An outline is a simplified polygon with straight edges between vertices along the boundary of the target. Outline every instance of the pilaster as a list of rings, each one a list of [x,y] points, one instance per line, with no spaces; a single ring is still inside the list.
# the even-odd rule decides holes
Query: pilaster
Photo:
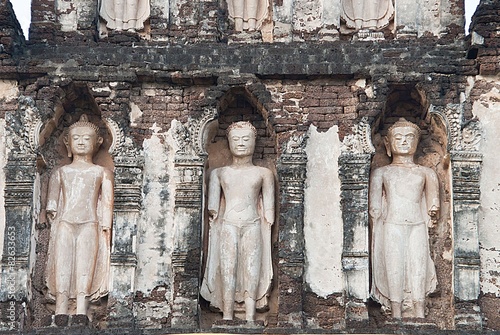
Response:
[[[39,206],[36,197],[36,182],[37,170],[36,163],[38,147],[34,135],[41,124],[38,111],[33,100],[28,97],[20,97],[18,110],[6,114],[7,137],[11,139],[7,145],[9,150],[5,169],[5,223],[4,240],[1,267],[0,304],[6,307],[1,310],[8,317],[3,317],[0,324],[0,329],[18,330],[22,324],[22,315],[26,313],[26,302],[30,297],[30,251],[35,221],[37,217]]]
[[[110,325],[131,325],[133,317],[132,303],[137,263],[136,245],[137,227],[141,205],[142,192],[143,155],[133,145],[131,140],[126,138],[123,131],[119,126],[117,122],[111,119],[106,119],[106,123],[113,134],[113,143],[109,151],[113,157],[115,169],[114,174],[115,183],[114,188],[114,196],[113,231],[111,255],[110,284],[108,307]]]
[[[174,161],[175,177],[175,194],[174,217],[175,226],[174,249],[172,256],[173,273],[174,271],[172,318],[171,324],[172,328],[189,329],[194,329],[199,326],[198,317],[198,301],[200,285],[199,281],[202,243],[201,236],[203,221],[203,190],[204,172],[207,155],[204,148],[204,133],[206,125],[217,117],[217,112],[215,108],[206,108],[197,119],[191,119],[184,125],[178,122],[173,124],[173,136],[177,145]]]
[[[354,323],[364,323],[368,321],[368,313],[366,302],[369,296],[369,273],[370,269],[369,250],[369,231],[368,198],[371,158],[375,150],[371,142],[371,130],[368,121],[364,118],[352,128],[352,133],[344,138],[341,156],[339,158],[339,175],[341,182],[341,203],[344,235],[343,242],[342,263],[345,285],[345,317],[347,325]]]
[[[280,207],[279,206],[278,272],[277,276],[279,289],[278,326],[285,328],[302,328],[304,324],[303,306],[304,260],[304,183],[306,176],[306,169],[307,157],[305,151],[305,135],[295,135],[290,139],[278,161],[277,169],[279,181]]]
[[[451,153],[452,164],[453,194],[454,260],[454,292],[456,307],[455,323],[457,329],[481,329],[482,323],[479,306],[477,302],[480,292],[480,260],[478,227],[480,204],[480,183],[482,156],[479,152],[465,151],[455,151]]]

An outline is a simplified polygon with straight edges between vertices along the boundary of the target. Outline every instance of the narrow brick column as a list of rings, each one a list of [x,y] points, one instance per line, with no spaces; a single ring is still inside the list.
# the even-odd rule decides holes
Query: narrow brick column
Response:
[[[303,302],[304,264],[304,254],[305,250],[304,239],[304,184],[306,176],[306,169],[307,157],[304,150],[305,144],[305,135],[290,139],[296,144],[288,144],[277,165],[279,184],[280,205],[279,209],[278,266],[278,273],[274,275],[279,287],[278,327],[287,328],[302,328],[304,324]]]

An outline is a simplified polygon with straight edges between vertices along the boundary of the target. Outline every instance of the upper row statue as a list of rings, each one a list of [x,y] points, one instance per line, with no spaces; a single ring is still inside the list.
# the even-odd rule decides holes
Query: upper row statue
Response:
[[[134,31],[140,30],[144,28],[144,22],[150,17],[150,7],[149,0],[99,0],[99,10],[100,16],[106,23],[106,27],[110,29],[119,31],[123,30]]]
[[[375,30],[383,28],[387,26],[394,15],[394,8],[392,0],[341,0],[341,17],[345,22],[348,27],[357,30]],[[144,28],[144,22],[150,17],[150,7],[149,0],[99,0],[99,15],[106,23],[108,29],[120,31],[122,30],[135,31],[140,30]],[[245,30],[252,31],[260,29],[263,22],[269,15],[269,0],[227,0],[228,11],[230,20],[234,22],[235,30],[240,32]]]

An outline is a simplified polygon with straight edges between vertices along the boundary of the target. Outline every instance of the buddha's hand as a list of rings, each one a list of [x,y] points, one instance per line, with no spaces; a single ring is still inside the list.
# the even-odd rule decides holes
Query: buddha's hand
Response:
[[[217,216],[217,211],[213,210],[209,210],[208,214],[209,216],[209,225],[212,226],[212,223],[216,220]]]
[[[57,212],[52,210],[47,210],[46,213],[47,218],[49,221],[49,223],[52,223],[55,219]]]
[[[428,213],[431,219],[430,222],[430,227],[432,228],[437,224],[438,220],[439,208],[433,205],[429,211]]]

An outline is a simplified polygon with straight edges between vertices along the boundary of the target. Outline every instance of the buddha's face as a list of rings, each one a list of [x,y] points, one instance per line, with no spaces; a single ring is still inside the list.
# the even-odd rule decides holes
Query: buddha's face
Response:
[[[69,148],[74,155],[92,155],[96,150],[103,140],[96,134],[95,130],[90,127],[84,126],[78,126],[80,127],[75,127],[70,130],[68,136]]]
[[[230,131],[228,135],[229,148],[233,156],[238,157],[243,157],[253,155],[255,147],[255,136],[252,130],[248,128],[235,128]]]
[[[416,151],[418,143],[419,137],[417,130],[412,127],[408,126],[394,128],[388,135],[388,142],[390,148],[390,152],[394,155],[414,155]]]

